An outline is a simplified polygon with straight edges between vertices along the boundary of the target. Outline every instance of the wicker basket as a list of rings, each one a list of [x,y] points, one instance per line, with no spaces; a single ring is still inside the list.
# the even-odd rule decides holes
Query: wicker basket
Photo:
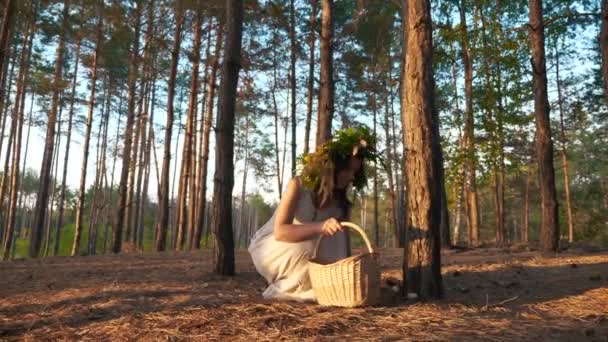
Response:
[[[365,233],[361,228],[350,222],[341,222],[342,226],[355,230],[362,236],[369,252],[357,255],[331,263],[323,262],[317,255],[322,237],[318,238],[314,249],[313,256],[309,263],[309,273],[313,289],[319,305],[330,306],[352,307],[377,304],[380,299],[380,271],[378,263],[378,254],[374,252],[370,242]]]

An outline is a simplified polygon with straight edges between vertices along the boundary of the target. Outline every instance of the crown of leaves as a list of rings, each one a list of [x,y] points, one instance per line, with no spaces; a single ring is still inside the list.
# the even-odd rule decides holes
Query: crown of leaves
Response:
[[[336,131],[334,138],[326,142],[322,145],[313,153],[300,155],[299,161],[301,172],[300,172],[304,185],[311,190],[319,190],[321,194],[329,195],[330,189],[333,189],[333,176],[335,169],[334,161],[339,160],[347,160],[352,156],[358,156],[367,161],[376,161],[379,157],[376,148],[376,139],[367,127],[360,125]],[[361,171],[356,174],[352,185],[358,190],[362,190],[367,184],[367,171],[364,164]]]

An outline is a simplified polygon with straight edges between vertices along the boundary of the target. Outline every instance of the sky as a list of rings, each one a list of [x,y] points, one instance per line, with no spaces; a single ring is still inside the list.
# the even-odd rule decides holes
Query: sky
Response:
[[[67,172],[67,186],[73,189],[77,189],[80,181],[83,138],[83,126],[77,132],[73,133]],[[32,127],[25,166],[38,171],[41,165],[46,128]],[[296,97],[298,105],[297,109],[300,120],[297,129],[296,139],[298,148],[297,155],[303,153],[304,137],[304,126],[303,119],[306,109],[306,84],[300,82]],[[95,175],[95,161],[97,140],[95,136],[99,123],[101,106],[97,106],[95,111],[92,137],[87,174],[87,188],[93,183]],[[246,188],[248,193],[259,192],[267,202],[272,203],[278,201],[278,193],[276,187],[276,181],[271,181],[272,191],[267,191],[258,185],[252,172],[250,171]],[[184,135],[182,131],[177,142],[177,126],[175,126],[171,149],[172,153],[171,176],[173,176],[173,170],[176,156],[178,168],[177,173],[178,177]],[[213,192],[213,187],[215,139],[212,131],[210,143],[210,152],[208,177],[207,182],[207,193],[209,200]],[[156,108],[154,121],[156,128],[155,134],[158,140],[164,133],[157,128],[164,127],[165,119],[164,108]],[[153,158],[150,177],[149,194],[152,201],[156,201],[157,185],[156,181],[157,177]],[[238,160],[235,166],[235,178],[234,195],[240,196],[242,177],[242,162]],[[88,70],[81,66],[79,72],[79,90],[87,98]],[[578,44],[589,48],[589,41],[595,36],[595,30],[589,29],[583,32]],[[571,67],[569,72],[580,73],[590,67],[589,63],[580,63],[580,61],[568,61]],[[58,172],[59,178],[62,172],[66,140],[64,135],[61,141],[58,158],[60,162]],[[311,130],[312,144],[314,144],[316,121],[316,112],[313,111]],[[49,62],[55,58],[54,46],[50,46],[44,56]],[[162,163],[163,146],[157,143],[156,151],[159,167]],[[287,113],[288,104],[285,100],[286,96],[282,96],[279,105],[283,115]],[[110,144],[114,144],[115,130],[115,119],[109,127]],[[300,61],[297,73],[302,74],[306,73],[307,67],[306,61]],[[115,183],[118,183],[121,168],[120,157],[116,164],[115,177]],[[84,104],[77,107],[78,114],[85,116],[88,107]],[[552,90],[552,74],[549,70],[550,101],[556,96]],[[180,69],[188,70],[187,60],[182,55]],[[287,174],[289,173],[291,162],[288,150],[285,168]],[[23,133],[24,144],[21,156],[25,156],[25,140],[28,128],[26,124]],[[26,116],[31,104],[31,98],[29,95],[26,99]],[[32,109],[42,115],[41,108],[34,103]],[[0,160],[4,160],[6,146],[0,153]],[[188,99],[186,95],[182,107],[185,112]],[[334,128],[340,123],[337,114],[334,120]],[[166,79],[158,82],[159,86],[166,86]],[[279,145],[283,146],[282,132],[279,136]],[[366,121],[366,119],[354,117],[356,121]],[[63,111],[64,121],[67,114],[67,108]],[[290,136],[288,136],[287,148],[290,148]],[[107,167],[112,168],[111,159],[109,159]],[[182,51],[187,51],[190,46],[184,46]],[[175,193],[177,193],[177,182],[172,182],[176,185]],[[262,78],[255,82],[265,82]],[[176,144],[178,153],[174,155]],[[275,131],[268,129],[270,135]],[[274,159],[268,161],[274,165]],[[214,111],[217,116],[217,106]],[[62,127],[65,132],[66,125]],[[176,108],[180,105],[176,102]]]

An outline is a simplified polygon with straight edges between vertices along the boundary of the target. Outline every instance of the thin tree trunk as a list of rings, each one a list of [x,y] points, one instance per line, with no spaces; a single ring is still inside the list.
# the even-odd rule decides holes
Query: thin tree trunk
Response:
[[[389,213],[387,219],[389,227],[393,228],[395,240],[397,243],[399,239],[399,228],[397,222],[396,195],[395,197],[395,183],[393,175],[393,168],[392,161],[397,157],[392,153],[393,151],[392,146],[393,144],[389,128],[390,122],[388,94],[384,95],[385,105],[384,126],[386,141],[387,159],[385,163],[386,173],[387,171],[388,187],[388,209]],[[393,62],[389,59],[389,64]],[[387,92],[391,89],[387,87]]]
[[[136,83],[138,71],[138,63],[139,39],[141,19],[141,5],[138,4],[136,11],[136,19],[134,40],[130,58],[128,86],[129,86],[129,94],[127,114],[127,120],[125,128],[125,134],[123,151],[122,156],[122,167],[119,185],[117,206],[114,217],[113,245],[112,249],[114,253],[119,253],[122,248],[122,239],[125,216],[127,196],[127,184],[129,171],[133,130],[135,111],[135,101]]]
[[[271,93],[273,105],[274,123],[275,151],[275,162],[277,178],[277,192],[280,200],[282,197],[282,176],[280,164],[279,137],[279,111],[276,96],[278,79],[277,72],[278,61],[277,57],[276,46],[273,46],[273,83]],[[275,44],[278,39],[276,37],[276,29],[275,32],[275,39],[274,37]]]
[[[202,14],[199,9],[197,13],[193,29],[194,33],[194,41],[192,57],[192,77],[190,91],[190,96],[189,115],[192,119],[191,135],[190,146],[191,150],[187,157],[189,161],[191,171],[189,176],[190,178],[190,194],[188,206],[188,220],[187,249],[192,249],[194,241],[194,232],[196,224],[196,212],[197,214],[196,198],[199,193],[196,187],[197,183],[196,178],[196,144],[197,146],[196,131],[197,111],[198,105],[199,79],[200,55],[202,32]],[[198,0],[196,4],[200,7],[202,1]]]
[[[530,0],[530,23],[529,32],[531,47],[534,88],[534,96],[536,124],[536,141],[535,145],[539,172],[542,204],[541,209],[540,249],[544,253],[556,252],[558,248],[559,237],[558,206],[556,198],[555,181],[553,162],[553,145],[550,124],[550,108],[548,100],[544,36],[544,30],[542,6],[542,0]]]
[[[226,14],[227,26],[227,34],[226,45],[224,49],[224,61],[222,65],[222,75],[218,103],[218,115],[216,135],[216,152],[214,184],[212,227],[216,237],[215,258],[215,273],[222,275],[233,275],[235,271],[235,261],[232,222],[232,192],[234,183],[233,150],[235,120],[234,116],[239,69],[241,65],[241,46],[243,19],[243,0],[228,0]]]
[[[201,82],[202,86],[201,107],[201,117],[199,125],[198,157],[197,172],[197,194],[196,209],[194,229],[192,243],[190,247],[192,249],[200,249],[200,242],[202,231],[200,223],[204,218],[200,215],[204,215],[200,211],[201,201],[206,201],[201,195],[202,188],[206,184],[202,184],[207,180],[202,180],[203,151],[204,139],[204,134],[206,118],[207,99],[209,88],[209,68],[211,64],[211,36],[213,24],[213,20],[211,19],[208,24],[205,51],[205,62],[202,81]],[[203,208],[206,204],[202,204]]]
[[[118,111],[119,115],[117,119],[116,132],[113,149],[112,155],[112,168],[111,175],[110,186],[108,190],[108,203],[107,210],[105,215],[104,241],[103,244],[103,254],[105,254],[107,250],[107,243],[110,219],[111,212],[113,199],[114,189],[114,181],[116,162],[118,154],[118,143],[120,136],[120,131],[121,125],[120,114],[123,108],[123,94],[122,90],[119,90],[119,100]]]
[[[528,243],[529,239],[529,207],[530,200],[529,202],[530,192],[530,183],[532,171],[533,164],[532,163],[532,157],[529,163],[528,170],[526,174],[526,181],[524,201],[524,214],[522,232],[522,242]]]
[[[430,8],[430,2],[426,0],[409,0],[408,19],[407,56],[404,77],[404,84],[407,94],[403,111],[406,118],[404,127],[407,144],[410,150],[406,157],[409,218],[408,241],[405,279],[407,291],[417,293],[419,298],[440,298],[443,293],[440,253],[440,233],[442,200],[441,187],[436,180],[442,181],[441,147],[439,143],[437,115],[434,103],[434,84],[432,68],[432,28]]]
[[[291,175],[293,178],[296,174],[296,124],[297,126],[296,117],[296,66],[295,68],[296,60],[296,52],[295,21],[295,11],[294,0],[290,0],[290,25],[289,29],[290,41],[290,72],[291,104],[291,156],[292,160]]]
[[[51,224],[53,216],[53,205],[55,202],[56,193],[57,185],[56,187],[59,162],[59,153],[61,142],[61,125],[63,109],[63,104],[60,105],[57,123],[57,130],[55,146],[56,146],[53,159],[52,166],[52,180],[51,184],[52,188],[50,198],[48,219],[45,223],[45,231],[46,235],[42,255],[44,256],[48,256],[50,252],[50,247],[52,235],[52,229]]]
[[[10,159],[11,155],[15,157],[14,153],[19,120],[19,111],[21,106],[21,102],[24,98],[25,94],[25,89],[29,72],[32,43],[35,32],[33,33],[34,25],[33,20],[28,23],[26,32],[24,35],[19,63],[19,71],[17,81],[17,86],[14,104],[12,110],[11,126],[9,135],[2,181],[0,185],[0,212],[5,212],[2,207],[5,200],[6,191],[9,190],[9,208],[7,210],[10,216],[10,189],[7,188],[9,180],[9,173]],[[7,256],[10,251],[10,239],[6,239],[8,234],[2,234],[2,241],[4,245],[9,244],[9,250],[5,252]],[[8,215],[7,217],[7,223],[9,223]],[[8,226],[6,230],[10,230]]]
[[[5,6],[0,34],[0,70],[5,70],[3,63],[5,63],[5,55],[9,54],[8,48],[12,29],[13,20],[15,12],[15,6],[16,0],[6,0]],[[3,99],[0,97],[0,101]]]
[[[96,38],[96,45],[93,57],[91,80],[91,90],[89,98],[89,105],[85,131],[81,172],[76,214],[74,234],[71,256],[79,255],[81,237],[83,226],[83,217],[86,188],[86,181],[91,133],[93,121],[93,115],[95,106],[96,84],[98,74],[98,70],[100,47],[102,40],[103,13],[104,7],[103,0],[98,2],[98,20]],[[90,214],[92,215],[93,211],[93,207],[91,206]],[[92,228],[93,227],[89,227],[89,235]]]
[[[11,176],[11,184],[10,191],[8,220],[6,237],[4,243],[3,256],[2,260],[8,260],[10,253],[13,240],[13,235],[17,211],[17,196],[19,185],[19,168],[21,149],[21,144],[23,121],[23,110],[15,110],[21,114],[17,117],[15,115],[14,119],[19,121],[17,129],[17,134],[13,154],[14,155]],[[20,101],[24,102],[24,95]]]
[[[223,38],[223,24],[221,20],[217,25],[215,54],[211,63],[211,70],[209,82],[209,90],[207,96],[207,112],[205,115],[205,124],[203,133],[202,160],[199,175],[200,191],[198,205],[198,215],[199,219],[197,223],[194,240],[196,245],[195,248],[199,249],[200,245],[201,235],[206,226],[206,206],[207,202],[206,197],[209,150],[210,133],[213,120],[213,102],[215,95],[217,73]],[[205,247],[206,245],[206,233],[205,236]]]
[[[23,184],[25,178],[28,156],[30,137],[30,133],[32,125],[33,109],[33,105],[35,101],[35,96],[32,94],[30,102],[30,105],[28,117],[28,127],[26,135],[26,144],[25,148],[23,161],[23,165],[20,171],[21,177],[19,184]],[[24,224],[24,205],[23,201],[24,195],[24,191],[20,191],[18,201],[18,211],[22,213],[19,218],[19,223],[15,225],[11,248],[11,258],[14,258],[15,252],[16,239],[19,235],[20,231]]]
[[[129,242],[132,245],[134,241],[135,232],[134,221],[136,213],[135,202],[136,177],[138,165],[138,158],[141,145],[140,141],[142,132],[144,99],[147,86],[146,74],[144,71],[140,84],[141,93],[139,99],[137,107],[138,108],[134,124],[134,134],[131,152],[129,169],[128,172],[128,180],[125,211],[125,241]],[[146,69],[145,67],[141,69]]]
[[[144,232],[145,227],[144,222],[144,212],[145,206],[148,201],[147,199],[148,195],[149,181],[151,169],[151,149],[153,145],[154,137],[154,112],[156,97],[156,80],[154,75],[151,83],[152,85],[152,96],[148,130],[148,140],[146,144],[146,148],[143,161],[143,165],[145,169],[143,184],[143,189],[141,192],[141,198],[139,199],[138,224],[138,230],[139,234],[138,239],[138,248],[143,252]]]
[[[72,129],[74,109],[74,105],[76,96],[76,88],[80,55],[81,40],[77,39],[76,45],[74,67],[68,115],[68,124],[66,142],[66,148],[64,156],[64,162],[62,176],[61,192],[60,193],[57,221],[55,229],[55,242],[53,250],[53,255],[57,256],[59,252],[59,245],[61,233],[61,229],[63,224],[63,219],[65,204],[66,185],[67,177],[68,163],[70,151]]]
[[[96,226],[98,220],[100,203],[99,205],[99,184],[102,165],[101,164],[101,138],[104,125],[104,119],[100,120],[97,132],[97,141],[95,151],[96,151],[95,162],[95,179],[92,186],[92,192],[91,201],[89,209],[88,238],[87,236],[86,253],[88,255],[94,255],[95,244]],[[102,108],[102,114],[103,116],[106,110]],[[107,85],[103,87],[107,90]]]
[[[466,161],[467,165],[466,180],[467,185],[466,188],[467,214],[470,225],[469,244],[475,246],[479,243],[479,219],[478,197],[476,188],[474,132],[473,104],[472,99],[472,89],[473,73],[471,57],[471,50],[469,46],[469,39],[467,29],[465,4],[464,0],[460,3],[461,39],[464,69],[465,69],[465,96],[466,100],[465,113],[465,132],[464,132],[466,148]]]
[[[3,69],[0,70],[2,72],[0,86],[0,115],[1,119],[0,130],[0,156],[2,153],[2,149],[6,124],[6,120],[8,116],[8,110],[7,110],[9,102],[10,92],[12,84],[15,61],[11,62],[11,54],[8,50],[5,56],[6,61],[5,61]],[[7,46],[6,49],[10,50],[10,47]],[[9,63],[10,65],[10,71],[9,68]],[[8,88],[7,85],[7,80],[8,82]]]
[[[604,82],[604,91],[605,99],[608,106],[608,0],[602,0],[601,5],[601,19],[599,41],[602,59],[601,66]]]
[[[59,37],[59,41],[56,53],[56,57],[51,105],[50,111],[48,117],[46,137],[44,150],[40,173],[40,182],[38,194],[35,207],[35,221],[32,227],[33,232],[30,237],[30,244],[29,253],[30,257],[34,258],[39,256],[42,242],[42,237],[44,226],[46,219],[46,210],[49,198],[51,168],[52,158],[54,150],[55,130],[56,119],[59,102],[59,90],[62,74],[64,57],[65,35],[68,29],[68,15],[70,2],[68,0],[64,2],[64,7],[62,17],[62,27]]]
[[[179,53],[181,42],[181,29],[183,22],[183,15],[180,1],[177,1],[175,13],[176,19],[176,26],[174,34],[174,41],[171,53],[171,63],[169,80],[167,94],[167,109],[165,130],[163,159],[160,189],[159,212],[157,221],[155,246],[157,251],[164,251],[166,248],[167,230],[169,223],[169,179],[171,155],[171,146],[174,117],[174,101],[177,66],[179,62]]]
[[[320,79],[318,107],[316,146],[318,148],[326,141],[330,140],[332,134],[331,130],[334,111],[334,93],[333,70],[333,43],[334,39],[333,0],[321,0],[322,8],[322,19],[320,45]]]
[[[374,242],[376,246],[380,247],[380,239],[379,224],[378,195],[378,162],[374,162],[373,177],[373,197],[374,209],[373,220]],[[373,115],[373,136],[377,136],[377,105],[376,96],[374,92],[371,96]],[[372,81],[375,82],[375,70],[373,73],[374,75]],[[374,69],[377,66],[373,65]]]
[[[175,194],[175,185],[177,170],[177,158],[175,158],[171,191],[171,211],[172,215],[171,220],[171,248],[175,250],[175,246],[177,239],[177,208],[179,205],[178,203],[180,196],[178,192],[178,198],[176,201]],[[182,115],[181,105],[183,101],[184,93],[183,87],[180,87],[179,107],[178,110],[179,114],[178,121],[179,128],[178,129],[178,135],[177,133],[174,155],[177,156],[180,137],[182,130]],[[181,182],[181,175],[179,176],[180,182],[178,185],[178,187]],[[180,166],[180,174],[182,169]]]
[[[560,120],[560,129],[561,151],[562,162],[564,174],[565,197],[568,219],[568,240],[570,243],[574,242],[574,222],[571,198],[570,187],[569,171],[567,153],[567,140],[565,132],[563,112],[563,103],[562,86],[559,71],[560,62],[559,59],[559,51],[557,47],[557,43],[556,41],[554,47],[556,60],[555,67],[557,87],[558,97],[558,105]]]
[[[8,218],[7,222],[6,233],[4,237],[3,252],[3,261],[9,258],[13,243],[13,236],[17,212],[17,193],[19,189],[19,168],[21,149],[22,132],[24,112],[25,88],[28,81],[33,40],[35,33],[33,32],[34,24],[33,19],[28,25],[27,32],[24,37],[24,53],[21,54],[19,77],[17,83],[17,90],[15,104],[13,108],[13,116],[12,120],[16,123],[15,141],[13,145],[13,162],[11,174],[11,184],[9,198]],[[7,149],[7,158],[10,153]],[[36,14],[36,9],[32,12]]]
[[[305,125],[304,153],[309,153],[310,133],[313,101],[314,81],[314,65],[315,60],[314,56],[316,36],[316,28],[317,0],[310,0],[311,10],[310,23],[309,44],[310,48],[309,61],[309,69],[307,85],[307,109]]]

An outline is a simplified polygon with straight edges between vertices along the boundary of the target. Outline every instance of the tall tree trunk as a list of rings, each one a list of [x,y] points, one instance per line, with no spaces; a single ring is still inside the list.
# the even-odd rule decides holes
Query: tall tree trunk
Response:
[[[8,99],[10,96],[10,90],[12,86],[12,82],[15,63],[14,58],[11,64],[11,59],[10,46],[7,46],[6,49],[5,59],[3,69],[0,69],[1,74],[0,77],[0,143],[0,156],[2,153],[2,147],[3,143],[6,124],[6,120],[8,116],[8,111],[4,109],[8,107]],[[9,63],[10,65],[10,71],[9,68]],[[7,85],[7,80],[8,82],[8,88]]]
[[[165,130],[164,143],[164,149],[160,189],[159,211],[156,230],[156,237],[155,246],[157,251],[164,251],[166,247],[167,230],[169,223],[169,179],[171,155],[171,149],[172,133],[174,118],[174,102],[177,68],[179,61],[179,52],[181,44],[181,33],[183,21],[183,14],[180,1],[177,1],[175,10],[176,24],[173,46],[171,52],[171,63],[167,94],[167,109]]]
[[[2,23],[0,31],[0,71],[4,71],[5,56],[9,54],[8,48],[11,34],[14,15],[15,10],[15,6],[16,0],[6,0]],[[0,101],[3,99],[0,97]]]
[[[151,106],[149,120],[147,139],[144,155],[143,162],[144,171],[143,188],[140,192],[142,197],[138,198],[139,202],[138,207],[138,218],[136,227],[138,232],[138,246],[139,250],[143,251],[144,241],[144,231],[145,227],[144,222],[144,213],[145,205],[148,201],[148,195],[149,181],[151,169],[151,149],[154,144],[154,112],[156,97],[156,75],[154,75],[151,82],[152,90]]]
[[[123,110],[123,100],[124,98],[122,88],[119,92],[119,97],[118,114],[116,128],[116,132],[113,149],[112,156],[112,165],[111,178],[109,187],[108,192],[108,209],[105,216],[105,220],[103,250],[103,254],[105,254],[107,250],[107,243],[110,221],[111,212],[114,192],[114,184],[116,164],[117,159],[118,155],[118,144],[120,137],[121,122],[120,118],[120,114]]]
[[[283,198],[282,197],[282,189],[283,181],[282,177],[280,160],[279,137],[279,111],[277,97],[276,95],[277,91],[277,87],[278,79],[277,70],[279,62],[277,57],[276,44],[278,44],[277,32],[275,28],[273,39],[275,43],[273,46],[273,80],[271,93],[273,106],[274,130],[274,138],[275,142],[274,146],[275,158],[275,163],[277,178],[277,191],[279,199]]]
[[[556,197],[554,168],[553,163],[553,145],[551,133],[549,112],[550,108],[548,100],[545,52],[543,15],[542,8],[542,0],[530,0],[530,23],[529,32],[531,47],[534,88],[534,96],[536,124],[536,139],[535,146],[539,172],[541,199],[542,203],[541,208],[540,248],[543,253],[556,252],[558,248],[559,237],[558,208]]]
[[[454,185],[456,196],[455,195],[456,204],[453,240],[452,239],[454,245],[458,245],[461,239],[460,228],[461,223],[462,201],[464,190],[465,164],[463,163],[459,173],[456,184]],[[452,85],[454,89],[454,109],[460,123],[462,118],[461,116],[460,103],[458,93],[457,73],[456,66],[456,60],[454,59],[451,66],[452,76]],[[458,147],[462,152],[466,147],[462,134],[460,125],[458,128]]]
[[[143,114],[144,98],[146,94],[147,85],[146,74],[144,71],[140,82],[140,86],[141,92],[137,106],[137,112],[135,116],[133,138],[128,175],[128,179],[126,197],[125,215],[124,219],[125,223],[125,240],[131,244],[133,243],[135,233],[134,229],[135,207],[135,195],[136,177],[138,165],[138,157],[141,146],[140,140],[141,136],[142,128]],[[144,66],[142,69],[146,69]]]
[[[332,134],[331,130],[334,111],[334,94],[333,71],[333,45],[334,39],[333,0],[321,0],[322,8],[322,19],[320,45],[320,80],[318,106],[316,145],[318,149],[325,141],[330,140]]]
[[[469,245],[477,245],[479,242],[479,218],[478,197],[476,187],[476,182],[474,134],[474,127],[472,94],[472,89],[473,73],[471,57],[471,50],[469,46],[469,36],[467,30],[465,1],[463,0],[459,6],[461,25],[461,39],[464,69],[465,69],[465,96],[466,100],[465,113],[465,132],[464,132],[466,148],[466,157],[467,169],[465,182],[467,183],[466,190],[467,214],[470,224]]]
[[[296,124],[297,126],[296,117],[296,54],[297,52],[295,32],[295,11],[294,0],[290,0],[290,25],[289,29],[290,41],[290,72],[291,104],[291,156],[292,160],[291,175],[293,178],[296,174]]]
[[[122,157],[121,173],[118,192],[118,201],[114,217],[113,238],[113,247],[112,249],[114,253],[119,253],[122,248],[122,239],[125,216],[127,196],[127,184],[129,172],[135,111],[136,84],[138,71],[139,58],[138,54],[139,48],[139,39],[141,19],[141,5],[138,3],[136,10],[136,19],[134,39],[130,59],[128,83],[129,89],[127,116],[127,120],[125,128],[125,134]]]
[[[201,99],[201,118],[199,124],[198,147],[198,160],[196,177],[197,185],[197,194],[195,221],[192,244],[190,249],[200,249],[201,229],[199,223],[201,220],[201,214],[199,209],[200,205],[200,201],[206,201],[200,197],[203,184],[202,177],[203,151],[205,123],[206,119],[205,117],[207,105],[207,97],[209,85],[209,69],[212,57],[211,54],[211,36],[213,24],[213,19],[210,19],[207,26],[207,33],[205,49],[205,62],[202,80],[201,81],[202,92]],[[198,242],[194,241],[198,237]]]
[[[12,121],[15,128],[12,133],[13,144],[13,162],[11,174],[11,184],[9,196],[9,201],[7,225],[3,243],[3,260],[7,260],[10,255],[16,216],[17,195],[19,184],[19,167],[21,148],[21,138],[23,122],[23,112],[26,88],[28,81],[33,40],[35,35],[34,28],[35,26],[33,18],[28,24],[28,28],[24,36],[22,53],[20,57],[19,70],[19,74],[17,82],[17,88],[13,110]],[[37,6],[32,4],[33,12],[32,19],[35,15]],[[10,154],[10,139],[7,151],[7,160]],[[5,175],[4,180],[8,177],[6,170]],[[1,197],[0,201],[4,201]]]
[[[53,251],[53,255],[57,256],[59,252],[59,247],[65,204],[66,185],[67,177],[68,163],[70,151],[72,127],[73,122],[74,106],[76,95],[76,88],[80,55],[81,40],[77,39],[76,45],[74,67],[72,82],[72,87],[70,97],[70,101],[68,115],[68,122],[66,142],[66,148],[64,156],[64,162],[62,176],[61,193],[60,191],[59,205],[55,230],[55,241]]]
[[[15,112],[19,113],[19,115],[14,116],[14,120],[18,120],[17,129],[16,141],[14,145],[12,170],[11,175],[11,182],[9,204],[7,231],[4,243],[3,256],[2,260],[6,260],[9,258],[13,239],[13,234],[15,227],[15,223],[17,212],[17,196],[19,185],[19,165],[20,161],[23,119],[23,110],[16,109]],[[23,95],[20,102],[24,102],[24,96]],[[20,108],[24,108],[22,104]]]
[[[559,51],[557,47],[557,43],[556,41],[554,47],[556,60],[555,67],[557,87],[558,97],[558,105],[560,121],[560,129],[561,151],[562,163],[564,174],[565,198],[567,208],[568,222],[568,239],[570,243],[574,242],[574,222],[571,198],[570,189],[570,183],[568,162],[567,153],[567,140],[565,132],[563,112],[563,103],[562,86],[559,72],[560,70]]]
[[[528,243],[529,239],[529,211],[530,185],[533,163],[531,157],[528,166],[528,170],[526,174],[525,196],[524,197],[524,213],[522,231],[522,242]]]
[[[51,186],[51,193],[50,197],[48,213],[48,217],[45,223],[45,232],[46,236],[44,241],[42,255],[44,256],[48,256],[50,251],[50,247],[52,235],[52,229],[51,224],[53,216],[53,205],[55,201],[57,186],[56,186],[59,162],[59,151],[61,147],[61,127],[63,108],[63,104],[60,99],[60,106],[58,116],[57,125],[57,129],[55,145],[56,146],[52,163]]]
[[[33,109],[33,105],[35,101],[36,96],[31,96],[29,112],[28,117],[28,127],[26,135],[26,142],[23,161],[23,165],[21,169],[20,168],[21,178],[18,184],[23,184],[25,178],[28,156],[30,138],[30,134],[32,125]],[[21,229],[23,229],[25,212],[24,205],[24,191],[20,191],[18,199],[18,206],[17,210],[22,213],[19,218],[19,223],[16,223],[15,226],[12,240],[11,251],[11,258],[14,258],[15,252],[15,244],[16,239],[19,235]]]
[[[217,26],[216,35],[216,41],[215,52],[211,64],[211,69],[209,83],[209,89],[207,95],[207,112],[205,115],[205,122],[203,134],[202,158],[199,175],[200,191],[198,203],[198,220],[194,240],[196,245],[195,248],[200,248],[201,235],[206,225],[206,206],[207,202],[206,198],[209,151],[210,132],[213,120],[213,103],[215,95],[217,73],[223,38],[223,21],[219,21]]]
[[[65,39],[65,34],[68,28],[69,1],[65,1],[62,17],[62,27],[59,37],[59,41],[56,53],[56,57],[51,106],[48,117],[46,137],[44,150],[40,173],[40,182],[38,194],[35,207],[35,221],[32,227],[33,232],[30,237],[30,244],[29,253],[30,257],[34,258],[39,256],[42,243],[42,236],[46,219],[46,210],[48,203],[51,178],[51,166],[54,149],[55,131],[56,119],[59,102],[59,90],[61,79],[63,66]]]
[[[304,153],[309,153],[310,133],[313,102],[314,80],[314,67],[315,61],[314,54],[315,50],[316,32],[317,0],[310,0],[311,10],[310,22],[309,45],[310,49],[309,60],[309,69],[307,85],[307,109],[305,125]]]
[[[177,158],[175,158],[173,170],[173,175],[171,191],[171,212],[172,216],[170,220],[171,220],[171,248],[175,249],[177,238],[177,224],[178,216],[177,214],[179,206],[179,198],[181,198],[181,194],[179,192],[176,200],[175,193],[175,184],[177,172]],[[182,110],[181,106],[183,102],[184,94],[184,87],[180,85],[180,94],[178,102],[179,105],[178,110],[179,115],[178,120],[178,133],[176,139],[175,150],[173,154],[177,156],[180,137],[182,129]],[[180,167],[180,174],[178,186],[181,182],[182,176],[183,174],[182,167]]]
[[[199,193],[196,187],[197,183],[196,178],[196,130],[199,84],[199,77],[200,55],[202,31],[202,14],[199,9],[197,13],[193,29],[194,33],[194,41],[192,57],[192,77],[190,91],[189,115],[192,119],[192,125],[191,150],[187,157],[190,159],[190,196],[188,206],[188,220],[187,249],[192,249],[194,240],[194,232],[196,224],[196,212],[197,214],[196,198]],[[202,1],[198,0],[196,4],[200,7]]]
[[[604,91],[605,99],[608,106],[608,0],[602,0],[601,7],[601,15],[600,34],[599,38],[600,40],[600,47],[602,59],[601,67],[604,80]]]
[[[74,236],[71,255],[74,256],[79,254],[81,235],[82,233],[84,204],[86,189],[86,181],[88,162],[90,140],[93,121],[93,116],[95,105],[96,84],[97,78],[100,49],[102,42],[102,37],[103,15],[104,5],[103,1],[98,1],[98,20],[96,36],[96,45],[93,60],[91,78],[91,90],[89,98],[89,106],[86,124],[83,151],[83,155],[81,167],[81,173],[78,197],[75,223]],[[89,226],[89,232],[93,228]],[[93,211],[91,205],[91,216]]]
[[[379,219],[378,196],[378,162],[374,162],[373,177],[373,193],[374,213],[373,220],[374,242],[376,246],[380,247]],[[374,92],[371,96],[373,115],[373,136],[377,136],[377,105],[376,96]],[[372,82],[375,82],[375,70],[374,74]],[[374,69],[377,66],[373,65]]]
[[[228,0],[226,13],[227,27],[227,34],[226,45],[224,49],[224,61],[222,65],[222,75],[218,103],[218,117],[216,135],[216,152],[214,184],[212,227],[216,237],[215,260],[215,272],[222,275],[231,275],[235,274],[234,246],[232,224],[232,192],[234,183],[233,150],[235,121],[234,117],[238,76],[241,63],[241,46],[243,19],[243,0]]]
[[[404,75],[404,84],[407,95],[405,99],[405,106],[402,110],[406,124],[405,128],[407,145],[411,151],[406,158],[409,218],[408,240],[405,278],[407,291],[417,293],[419,298],[439,298],[443,295],[440,254],[441,194],[441,187],[436,180],[442,180],[441,148],[439,143],[437,115],[434,103],[434,84],[432,68],[432,27],[429,0],[409,0],[408,17],[407,57]]]
[[[384,125],[385,135],[386,141],[387,159],[384,166],[386,168],[388,183],[388,214],[387,225],[392,228],[394,232],[395,242],[398,243],[399,239],[399,229],[397,221],[397,214],[395,190],[395,183],[393,175],[393,165],[392,163],[396,156],[393,152],[393,144],[389,129],[390,123],[390,105],[388,99],[388,93],[384,97],[385,102]],[[386,92],[390,92],[390,88],[388,86]],[[389,57],[389,64],[393,62]],[[390,82],[390,73],[389,75],[389,84]]]

